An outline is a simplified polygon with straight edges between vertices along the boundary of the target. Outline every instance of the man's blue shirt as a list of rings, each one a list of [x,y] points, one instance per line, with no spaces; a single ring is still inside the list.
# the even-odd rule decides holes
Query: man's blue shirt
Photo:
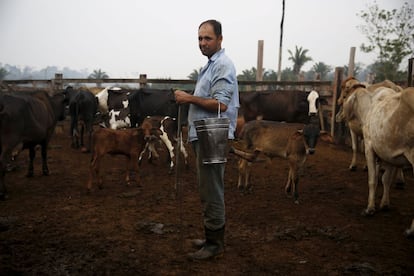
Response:
[[[239,105],[239,95],[236,71],[233,63],[225,54],[223,48],[217,52],[209,59],[208,63],[204,66],[199,74],[194,94],[196,96],[206,98],[213,98],[226,105],[227,105],[227,111],[220,113],[220,117],[226,117],[230,119],[229,134],[228,139],[234,139]],[[190,104],[188,119],[189,129],[188,140],[191,142],[198,139],[193,122],[201,119],[218,117],[218,107],[216,112],[212,112],[208,111],[194,104]]]

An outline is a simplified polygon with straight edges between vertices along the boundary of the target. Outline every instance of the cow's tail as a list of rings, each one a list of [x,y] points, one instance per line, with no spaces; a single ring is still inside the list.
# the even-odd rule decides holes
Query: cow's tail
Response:
[[[257,158],[260,153],[260,151],[258,150],[256,150],[252,153],[246,152],[235,148],[236,147],[232,147],[234,146],[230,147],[229,153],[232,153],[239,157],[244,159],[248,161],[249,162],[254,162]]]

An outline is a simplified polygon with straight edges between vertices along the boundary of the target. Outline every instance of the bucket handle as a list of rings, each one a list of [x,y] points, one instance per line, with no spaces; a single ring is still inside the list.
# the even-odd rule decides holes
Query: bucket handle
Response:
[[[217,99],[218,105],[218,118],[222,117],[221,116],[220,111],[220,103]]]

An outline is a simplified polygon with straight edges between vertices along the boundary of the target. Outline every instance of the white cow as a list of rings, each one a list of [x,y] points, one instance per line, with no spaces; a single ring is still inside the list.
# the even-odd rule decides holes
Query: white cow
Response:
[[[364,84],[360,83],[355,78],[349,78],[343,82],[340,98],[341,108],[336,117],[337,122],[345,121],[347,124],[351,135],[352,155],[352,159],[349,168],[352,171],[356,170],[358,150],[358,140],[363,138],[362,127],[365,122],[366,115],[371,108],[372,99],[376,94],[380,93],[384,95],[384,93],[389,93],[393,94],[400,91],[395,84],[389,81],[385,81],[380,83],[369,86],[366,88]],[[405,180],[402,169],[398,170],[396,184],[397,182],[398,187],[404,187]]]
[[[385,170],[382,177],[383,189],[383,193],[380,205],[380,209],[386,208],[390,205],[389,192],[391,183],[395,178],[398,168],[409,165],[414,166],[414,87],[409,87],[398,93],[383,94],[379,93],[373,98],[372,107],[368,113],[366,118],[366,122],[363,127],[363,132],[365,147],[365,153],[368,169],[368,183],[369,191],[367,208],[364,210],[364,214],[370,215],[375,212],[375,196],[377,184],[378,172],[376,165],[377,158],[380,159]],[[408,236],[414,236],[414,220],[409,229],[405,230]]]

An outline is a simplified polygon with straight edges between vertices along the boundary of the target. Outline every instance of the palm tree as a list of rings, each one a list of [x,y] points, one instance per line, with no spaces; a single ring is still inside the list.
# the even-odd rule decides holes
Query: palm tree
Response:
[[[357,63],[354,67],[353,74],[351,74],[355,77],[358,76],[361,72],[362,71],[361,64],[359,64]],[[344,75],[347,76],[348,76],[348,69],[349,71],[348,65],[344,65],[343,68],[344,66]]]
[[[201,72],[202,68],[201,66],[198,70],[196,69],[193,70],[193,71],[187,78],[191,80],[197,80],[200,72]]]
[[[320,62],[318,62],[313,65],[312,70],[320,75],[320,80],[323,80],[332,69],[332,67],[325,64],[326,63]]]
[[[96,70],[94,70],[93,73],[92,73],[87,77],[90,79],[108,79],[109,77],[106,72],[105,72],[100,69]]]
[[[304,49],[301,47],[295,46],[295,53],[293,53],[291,52],[293,51],[289,50],[288,51],[290,55],[289,60],[291,60],[293,63],[293,71],[295,74],[295,75],[299,77],[299,72],[300,74],[301,69],[305,63],[312,60],[312,58],[308,56],[307,55],[308,49]]]
[[[256,76],[257,70],[255,67],[253,67],[249,70],[243,70],[241,75],[240,73],[237,77],[238,80],[252,81],[256,80]]]

